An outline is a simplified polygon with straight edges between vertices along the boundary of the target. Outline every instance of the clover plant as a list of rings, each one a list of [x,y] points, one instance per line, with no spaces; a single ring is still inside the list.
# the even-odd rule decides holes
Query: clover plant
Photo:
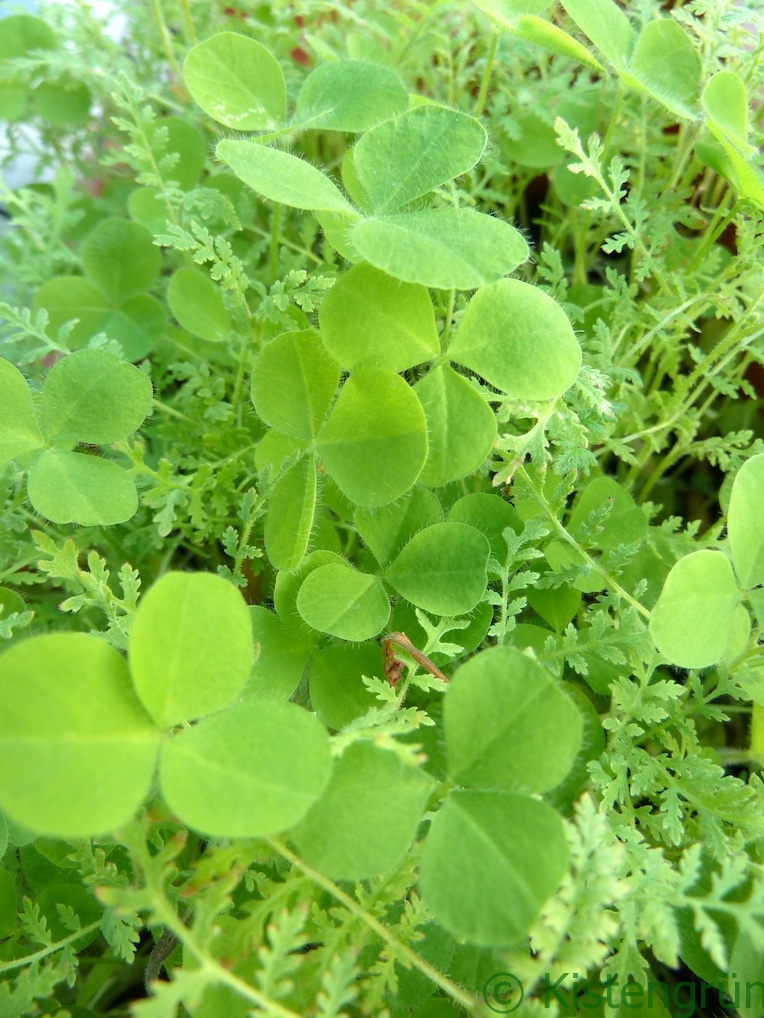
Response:
[[[0,18],[0,99],[5,167],[32,148],[33,180],[3,188],[0,414],[0,1016],[447,1018],[462,1014],[626,1015],[635,995],[660,987],[645,1015],[719,1014],[760,1015],[764,948],[764,385],[761,13],[730,0],[621,4],[606,0],[258,4],[117,0],[126,35],[117,43],[85,3],[54,4]]]

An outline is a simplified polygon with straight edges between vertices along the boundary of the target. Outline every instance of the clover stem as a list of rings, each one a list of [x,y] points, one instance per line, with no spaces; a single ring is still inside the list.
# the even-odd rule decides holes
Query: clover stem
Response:
[[[482,77],[474,113],[475,118],[481,117],[483,113],[494,60],[498,43],[499,33],[498,28],[492,34],[486,58],[485,68]]]

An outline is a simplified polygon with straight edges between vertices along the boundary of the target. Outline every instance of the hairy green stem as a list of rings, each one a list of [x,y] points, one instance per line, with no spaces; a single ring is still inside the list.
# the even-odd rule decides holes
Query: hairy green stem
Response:
[[[173,53],[171,36],[164,17],[161,7],[161,0],[151,0],[152,9],[162,42],[163,47],[169,63],[177,78],[182,79],[181,70]]]
[[[474,112],[474,116],[478,118],[482,116],[484,110],[493,64],[495,57],[499,36],[499,31],[495,30],[492,34],[490,43],[486,58],[486,62],[477,98]]]
[[[302,872],[313,882],[324,889],[343,905],[349,911],[373,930],[381,939],[403,958],[468,1011],[473,1012],[477,1003],[476,998],[468,994],[437,969],[406,945],[402,943],[381,923],[331,880],[312,868],[276,838],[266,839],[273,849]]]
[[[560,537],[573,548],[583,558],[587,565],[603,579],[607,585],[625,601],[634,607],[646,620],[650,619],[650,611],[623,588],[608,571],[587,553],[567,530],[558,519],[542,492],[532,481],[525,468],[520,468],[524,476],[527,484],[539,505],[541,506]]]
[[[69,935],[69,936],[30,955],[0,963],[0,974],[35,963],[73,943],[90,933],[100,928],[101,922],[98,920]]]

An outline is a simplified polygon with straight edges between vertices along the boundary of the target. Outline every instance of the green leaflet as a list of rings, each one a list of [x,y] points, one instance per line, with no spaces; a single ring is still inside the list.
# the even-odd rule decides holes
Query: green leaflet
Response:
[[[508,551],[506,541],[503,536],[503,531],[508,528],[519,534],[522,529],[522,523],[515,509],[500,495],[483,492],[474,492],[463,496],[454,503],[449,512],[448,518],[450,522],[464,523],[477,529],[488,539],[492,556],[502,565],[506,562]]]
[[[369,130],[381,121],[402,114],[408,107],[408,94],[398,76],[388,68],[358,60],[337,60],[317,66],[306,78],[299,93],[293,119],[296,126],[357,133]]]
[[[545,900],[556,891],[568,862],[568,849],[560,817],[550,806],[530,798],[505,791],[453,791],[434,819],[421,859],[420,882],[423,898],[437,920],[454,936],[478,945],[509,946],[524,936],[536,918]]]
[[[712,75],[704,88],[701,99],[703,109],[709,119],[729,140],[744,149],[748,147],[749,121],[748,96],[745,84],[735,72],[724,70]]]
[[[303,674],[310,649],[310,644],[302,640],[276,615],[261,605],[253,605],[249,607],[256,657],[241,697],[246,700],[264,697],[276,699],[288,699],[295,691]]]
[[[695,119],[693,108],[697,100],[702,69],[701,60],[695,46],[687,34],[676,21],[670,18],[659,18],[646,25],[638,37],[629,68],[627,80],[643,88],[658,98],[670,110],[678,116]]]
[[[159,249],[154,245],[152,235],[139,224],[119,219],[110,219],[102,222],[91,232],[82,249],[82,265],[88,279],[111,304],[119,304],[151,287],[159,274],[161,259]]]
[[[673,664],[686,668],[703,668],[715,663],[724,655],[733,614],[740,598],[730,562],[722,552],[706,549],[693,552],[678,561],[671,569],[650,618],[650,632],[659,651]]]
[[[405,281],[439,289],[472,289],[501,278],[527,260],[529,252],[526,242],[518,231],[500,219],[468,209],[439,208],[430,210],[406,212],[359,222],[349,233],[351,243],[361,256],[380,269]]]
[[[471,300],[448,352],[451,359],[477,373],[498,389],[520,399],[545,400],[561,395],[574,383],[581,364],[581,350],[567,316],[555,301],[538,288],[517,280],[504,279],[480,288]]]
[[[417,484],[410,492],[388,505],[373,509],[357,508],[354,514],[353,522],[360,535],[382,567],[386,566],[417,531],[432,524],[443,522],[443,509],[435,493]]]
[[[235,587],[214,574],[169,572],[156,582],[142,598],[129,638],[129,661],[135,687],[141,701],[158,726],[167,728],[221,709],[231,703],[245,686],[252,660],[252,632],[247,607]]]
[[[501,24],[511,26],[519,16],[528,14],[537,15],[543,14],[550,6],[549,0],[473,0],[476,6],[485,13]]]
[[[420,769],[404,763],[397,754],[366,742],[357,742],[350,745],[335,764],[330,780],[320,799],[314,804],[292,835],[300,853],[309,863],[335,880],[353,880],[368,879],[389,870],[400,861],[412,841],[434,781]]]
[[[361,641],[371,639],[383,629],[389,619],[390,605],[381,582],[378,577],[356,571],[343,564],[329,563],[318,567],[307,576],[300,587],[296,602],[297,611],[306,623],[314,629],[350,641]]]
[[[493,445],[497,431],[495,416],[490,406],[465,378],[454,371],[450,366],[441,364],[434,368],[414,386],[414,391],[423,405],[427,421],[429,441],[428,458],[419,479],[421,484],[433,487],[439,487],[467,476],[483,465]]]
[[[193,336],[213,342],[224,342],[229,336],[231,325],[220,290],[207,274],[197,269],[185,267],[178,269],[173,275],[168,286],[167,297],[168,303],[178,323]]]
[[[34,111],[48,123],[58,127],[64,127],[83,124],[88,118],[92,100],[90,91],[86,85],[67,77],[57,83],[44,80],[32,90],[30,96]]]
[[[375,696],[367,690],[362,681],[362,676],[384,678],[384,663],[381,647],[374,642],[354,645],[327,646],[313,652],[309,662],[309,684],[311,703],[318,717],[328,728],[340,730],[378,704]]]
[[[522,39],[536,44],[551,52],[568,58],[583,64],[598,72],[604,72],[604,66],[592,55],[588,49],[554,24],[532,14],[525,14],[517,17],[512,28],[512,33]]]
[[[427,435],[424,411],[414,392],[400,376],[390,371],[365,368],[352,373],[345,383],[330,415],[318,434],[316,448],[328,472],[344,495],[357,506],[378,507],[394,501],[413,486],[427,458]]]
[[[101,330],[121,343],[127,359],[138,360],[150,351],[167,327],[165,311],[154,298],[144,292],[153,286],[159,273],[161,256],[148,230],[140,224],[118,219],[108,219],[98,224],[88,237],[82,249],[82,263],[86,278],[62,276],[48,281],[36,291],[33,304],[35,312],[44,309],[49,313],[51,330],[55,333],[69,320],[80,319],[70,333],[69,342],[72,347],[80,347]]]
[[[330,774],[331,762],[328,736],[323,726],[304,709],[290,703],[262,698],[256,702],[240,703],[175,735],[162,745],[160,772],[162,793],[171,809],[189,826],[202,833],[218,837],[258,837],[279,832],[297,823],[323,791]]]
[[[727,519],[727,530],[732,559],[739,582],[744,587],[753,587],[764,583],[764,491],[764,454],[759,454],[746,461],[735,476],[730,497]]]
[[[618,70],[626,70],[634,45],[634,35],[630,24],[626,16],[613,0],[563,0],[563,7],[582,31],[605,55]]]
[[[283,333],[263,346],[253,369],[251,388],[252,400],[258,415],[266,424],[294,437],[309,440],[315,438],[331,404],[340,378],[340,367],[321,345],[321,336],[314,330]]]
[[[436,523],[415,534],[386,571],[385,578],[397,592],[417,607],[436,615],[452,616],[470,612],[482,598],[487,583],[486,570],[490,549],[487,539],[476,529],[461,523]]]
[[[707,117],[706,125],[719,145],[711,147],[706,143],[699,143],[699,154],[724,176],[732,182],[742,197],[749,199],[764,208],[764,184],[761,173],[751,163],[757,149],[748,142],[748,96],[745,84],[734,71],[719,71],[710,78],[701,96],[701,102]]]
[[[374,213],[384,216],[471,169],[482,156],[487,140],[486,132],[477,120],[464,114],[438,106],[426,105],[413,109],[394,119],[388,120],[366,132],[353,149],[353,161],[356,175]]]
[[[137,361],[150,352],[166,330],[167,322],[165,311],[155,298],[147,294],[139,294],[119,304],[114,304],[100,293],[88,280],[78,277],[59,277],[46,282],[35,294],[33,304],[35,312],[44,309],[49,315],[51,330],[55,333],[67,322],[78,319],[69,335],[69,345],[76,350],[101,331],[120,343],[128,360]]]
[[[135,366],[125,363],[106,351],[86,349],[75,352],[57,362],[48,374],[43,388],[39,411],[40,423],[47,440],[96,444],[108,444],[127,437],[140,427],[150,410],[153,393],[150,379]]]
[[[4,763],[0,773],[0,805],[17,822],[38,832],[58,837],[75,838],[102,835],[129,821],[148,791],[155,765],[159,734],[135,696],[123,656],[99,638],[78,633],[53,633],[31,638],[14,645],[0,657],[0,750]],[[93,795],[95,775],[99,794]]]
[[[314,520],[317,490],[316,466],[314,457],[308,454],[291,467],[278,479],[270,495],[264,531],[265,547],[269,559],[274,568],[288,570],[296,568],[306,553]]]
[[[286,118],[286,89],[283,73],[276,59],[264,46],[254,40],[234,32],[222,32],[191,48],[186,58],[183,69],[185,84],[197,104],[212,118],[227,127],[242,131],[269,130],[282,124]]]
[[[582,723],[578,709],[543,668],[530,657],[510,648],[498,647],[480,653],[457,670],[445,696],[444,715],[449,774],[456,784],[471,787],[500,789],[507,791],[544,792],[558,785],[568,773],[581,743]]]
[[[82,526],[107,526],[125,522],[134,515],[138,507],[138,499],[134,481],[116,464],[100,457],[74,452],[45,450],[29,471],[27,488],[30,501],[37,511],[56,524],[76,523]]]
[[[353,209],[336,186],[326,175],[306,161],[291,154],[250,141],[223,140],[217,144],[216,157],[229,166],[238,177],[251,188],[270,200],[299,209],[348,213],[352,213]]]
[[[304,558],[297,568],[289,572],[279,572],[276,578],[273,595],[274,607],[279,618],[291,629],[299,633],[313,644],[316,640],[317,632],[307,625],[299,615],[296,602],[301,585],[311,572],[326,564],[345,564],[340,555],[328,550],[315,550]]]
[[[37,449],[43,445],[44,440],[38,424],[30,390],[24,377],[18,369],[7,361],[0,358],[0,392],[3,396],[0,400],[0,465],[4,465],[27,452]]]
[[[329,291],[320,306],[319,319],[324,346],[348,372],[361,367],[383,368],[398,373],[437,356],[440,351],[433,308],[425,286],[402,282],[367,263],[353,266]]]

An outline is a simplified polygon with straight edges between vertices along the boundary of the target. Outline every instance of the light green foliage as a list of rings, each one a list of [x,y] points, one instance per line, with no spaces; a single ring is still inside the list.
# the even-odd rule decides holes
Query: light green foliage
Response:
[[[85,278],[66,276],[50,279],[35,293],[34,310],[48,312],[52,329],[59,330],[72,319],[78,319],[70,335],[71,347],[81,347],[101,330],[119,343],[128,359],[137,360],[149,352],[166,329],[166,314],[156,300],[145,292],[154,284],[160,269],[160,253],[152,243],[152,236],[142,225],[118,219],[107,219],[96,226],[83,245],[82,262]]]
[[[0,1014],[12,1018],[61,1013],[297,1018],[480,1018],[501,1003],[491,978],[510,971],[524,984],[523,1016],[586,1011],[574,990],[690,977],[730,986],[762,973],[764,810],[764,591],[761,259],[764,199],[756,107],[763,89],[759,14],[735,1],[479,0],[471,4],[288,4],[120,3],[126,37],[114,44],[88,6],[39,1],[40,15],[0,18],[0,116],[6,120],[4,164],[30,166],[30,186],[0,186],[7,224],[0,237],[0,640]]]
[[[694,117],[693,107],[697,101],[702,67],[700,58],[689,36],[676,22],[668,18],[660,18],[647,24],[638,37],[629,69],[629,78],[660,99],[667,108],[681,117]]]
[[[616,68],[623,69],[628,65],[634,44],[634,34],[628,18],[613,0],[565,0],[564,7],[566,11],[584,33],[605,55]]]
[[[429,490],[418,485],[408,493],[394,502],[381,508],[369,509],[357,508],[353,516],[354,524],[362,538],[381,566],[386,566],[417,531],[429,525],[443,521],[443,512],[439,499]]]
[[[377,577],[358,572],[340,564],[328,563],[312,571],[305,579],[299,589],[296,604],[299,614],[308,625],[317,630],[349,641],[364,641],[377,635],[386,625],[390,610],[388,600],[381,583]]]
[[[764,455],[759,454],[746,461],[740,469],[733,482],[728,511],[727,528],[731,554],[737,577],[743,588],[764,584],[764,528],[762,524],[764,517]]]
[[[98,350],[81,350],[58,362],[47,375],[40,400],[40,425],[47,441],[108,444],[130,435],[140,427],[151,407],[152,385],[146,375],[132,365],[120,361],[109,352]]]
[[[146,795],[155,765],[158,735],[131,688],[127,666],[117,651],[93,635],[57,633],[23,641],[0,655],[0,743],[4,762],[0,784],[0,805],[18,824],[59,837],[86,837],[103,834],[128,821]],[[104,766],[103,748],[108,745],[108,766]]]
[[[362,682],[362,677],[381,678],[384,673],[382,650],[375,644],[367,642],[356,645],[327,646],[312,653],[309,664],[309,682],[311,702],[320,720],[329,728],[339,730],[367,713],[375,704],[375,697]]]
[[[486,584],[486,570],[490,548],[487,539],[476,529],[461,523],[448,522],[434,524],[421,530],[412,537],[386,571],[385,578],[400,594],[417,607],[437,615],[453,616],[471,611],[482,598]]]
[[[294,837],[299,850],[310,864],[335,879],[348,880],[368,879],[389,870],[398,863],[410,845],[433,783],[419,768],[406,764],[394,753],[365,742],[357,742],[349,746],[335,763],[330,781],[323,794],[297,828]]]
[[[574,382],[581,364],[581,350],[572,328],[562,309],[539,289],[516,280],[502,280],[480,289],[473,297],[448,352],[449,356],[458,363],[478,373],[498,389],[520,399],[531,400],[550,399],[566,391]]]
[[[478,469],[485,461],[496,437],[496,425],[494,413],[479,393],[475,391],[465,378],[446,365],[438,365],[413,387],[425,411],[429,437],[428,458],[419,479],[422,484],[438,488],[452,481],[459,480]]]
[[[286,94],[284,78],[279,64],[266,48],[254,40],[234,32],[222,32],[195,46],[188,53],[183,67],[184,80],[193,98],[208,115],[225,126],[240,131],[270,129],[282,123],[286,116]]]
[[[285,700],[293,694],[301,678],[310,648],[308,644],[300,641],[276,615],[261,605],[254,605],[249,608],[256,651],[256,657],[243,693],[245,700],[261,696]]]
[[[3,399],[0,405],[0,462],[6,463],[29,451],[39,448],[43,443],[43,438],[37,419],[30,391],[26,382],[20,371],[7,361],[0,359],[0,385],[2,385]]]
[[[345,370],[351,371],[360,367],[384,368],[398,373],[436,356],[440,352],[432,303],[424,286],[404,283],[363,262],[350,269],[331,289],[322,303],[319,313],[321,333],[325,346]]]
[[[438,209],[415,211],[362,221],[354,228],[350,236],[354,247],[361,256],[382,270],[403,280],[439,289],[472,289],[500,278],[527,260],[528,247],[521,234],[507,223],[497,218],[486,216],[469,209]]]
[[[314,439],[326,415],[335,393],[340,375],[339,365],[326,353],[316,330],[286,333],[267,343],[260,352],[253,371],[251,389],[252,400],[258,416],[268,425],[296,438],[309,440]]]
[[[331,772],[328,737],[322,726],[302,708],[270,699],[237,705],[175,735],[163,744],[161,758],[161,783],[163,794],[171,808],[194,829],[206,834],[221,837],[255,837],[277,832],[296,824],[321,793]]]
[[[158,274],[160,266],[160,253],[152,243],[151,235],[140,225],[117,219],[110,219],[99,224],[89,236],[83,247],[82,262],[86,276],[105,297],[117,304],[147,290],[152,286]]]
[[[248,141],[223,140],[216,147],[216,157],[229,166],[244,183],[269,199],[299,209],[336,212],[351,212],[351,207],[340,191],[326,175],[304,160],[283,151]]]
[[[424,105],[413,109],[399,117],[386,121],[364,134],[353,150],[353,161],[356,176],[375,215],[384,216],[471,169],[480,159],[487,141],[486,134],[479,122],[460,113],[435,106]]]
[[[230,321],[220,291],[205,273],[192,268],[181,268],[174,273],[168,287],[167,296],[168,303],[179,324],[194,336],[213,342],[225,342],[230,330]]]
[[[530,658],[508,648],[495,648],[476,657],[458,669],[445,697],[444,718],[449,774],[456,784],[513,791],[542,792],[555,787],[567,774],[580,744],[582,724],[578,710],[541,667]]]
[[[388,370],[365,368],[352,372],[343,386],[330,415],[317,436],[316,447],[330,475],[344,495],[356,505],[372,508],[388,504],[407,492],[414,484],[426,461],[428,447],[425,413],[417,397],[401,377]]]
[[[659,650],[673,663],[686,668],[700,668],[715,664],[723,655],[727,642],[729,628],[739,597],[737,585],[728,558],[720,551],[701,550],[684,557],[672,567],[650,619],[650,631]]]
[[[343,60],[317,66],[305,79],[296,103],[294,118],[298,125],[303,124],[307,127],[355,133],[367,131],[380,121],[399,115],[408,108],[408,96],[402,82],[392,70],[374,64],[356,60]]]
[[[479,945],[507,946],[526,934],[544,902],[557,887],[569,859],[560,817],[547,805],[531,798],[501,791],[460,790],[452,793],[436,818],[422,858],[421,869],[422,894],[438,921],[455,936]]]
[[[108,460],[75,452],[45,450],[32,467],[28,476],[27,490],[30,501],[37,511],[56,524],[78,523],[83,526],[111,525],[125,522],[134,515],[138,507],[138,498],[134,483],[118,465]]]
[[[265,548],[269,559],[275,568],[289,570],[297,567],[306,553],[314,520],[317,492],[316,464],[312,455],[306,455],[281,475],[271,491],[269,503],[269,511],[264,528]]]
[[[239,593],[229,584],[213,574],[171,572],[163,576],[143,597],[130,634],[129,649],[130,667],[138,696],[157,724],[166,728],[225,707],[240,693],[247,679],[252,658],[251,627],[246,607]]]

